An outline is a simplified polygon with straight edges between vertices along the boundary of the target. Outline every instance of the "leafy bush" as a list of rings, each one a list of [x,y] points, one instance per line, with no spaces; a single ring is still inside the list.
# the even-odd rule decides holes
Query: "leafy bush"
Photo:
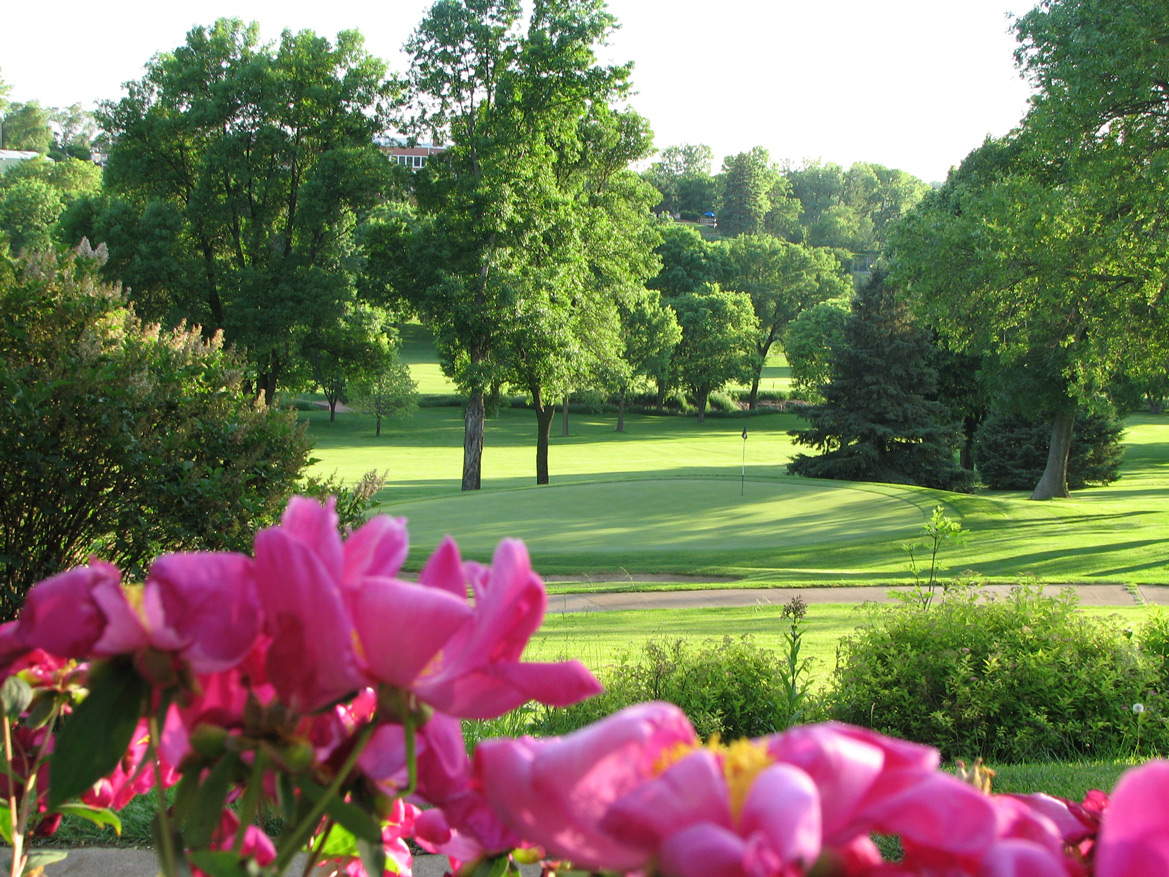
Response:
[[[1031,419],[1019,414],[998,412],[990,414],[976,434],[974,449],[975,463],[982,480],[992,490],[1031,490],[1039,480],[1045,469],[1051,430],[1050,422]],[[1109,404],[1102,402],[1090,410],[1081,409],[1077,416],[1068,463],[1068,485],[1070,489],[1080,489],[1090,484],[1108,484],[1118,479],[1124,451],[1121,441],[1123,424]]]
[[[701,738],[716,734],[728,740],[765,734],[787,727],[790,689],[785,686],[779,657],[771,650],[760,648],[748,637],[728,637],[696,644],[683,639],[656,639],[646,642],[640,662],[627,654],[607,673],[601,675],[606,689],[601,695],[567,709],[546,710],[534,721],[531,734],[565,734],[630,705],[649,700],[667,700],[685,711]],[[798,699],[791,708],[807,709],[804,702]]]
[[[926,610],[908,603],[874,608],[866,624],[840,642],[836,669],[824,702],[831,717],[936,746],[947,756],[1015,762],[1131,754],[1136,741],[1133,703],[1145,705],[1141,746],[1169,753],[1169,731],[1160,662],[1152,660],[1110,620],[1087,617],[1079,613],[1071,590],[1051,597],[1034,584],[1022,583],[1001,599],[975,588],[953,589],[945,600]]]
[[[249,550],[255,530],[277,518],[308,461],[311,444],[295,413],[257,407],[241,390],[242,370],[217,337],[204,339],[196,327],[165,331],[138,322],[118,289],[97,280],[103,253],[84,246],[64,257],[46,251],[16,259],[0,252],[0,550],[0,618],[13,618],[27,589],[38,580],[86,561],[92,552],[137,576],[151,558],[162,551],[194,549]]]

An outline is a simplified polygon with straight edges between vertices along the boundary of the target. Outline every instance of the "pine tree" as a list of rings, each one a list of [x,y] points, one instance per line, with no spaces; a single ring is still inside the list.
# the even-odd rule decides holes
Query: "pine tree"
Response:
[[[929,336],[912,324],[908,309],[878,272],[872,278],[856,296],[840,348],[833,351],[832,378],[824,389],[825,403],[806,409],[809,428],[790,432],[796,443],[815,449],[819,456],[797,455],[788,466],[789,474],[844,480],[904,483],[953,490],[969,490],[971,477],[958,466],[954,457],[961,438],[955,425],[948,421],[944,407],[932,398],[938,377],[929,364]]]

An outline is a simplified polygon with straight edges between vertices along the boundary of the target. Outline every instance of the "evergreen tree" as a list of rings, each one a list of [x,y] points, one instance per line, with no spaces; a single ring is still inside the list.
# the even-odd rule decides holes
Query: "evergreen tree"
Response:
[[[1007,410],[996,410],[988,417],[976,434],[974,449],[975,460],[980,477],[987,487],[997,490],[1026,490],[1032,488],[1043,472],[1047,461],[1046,442],[1049,424],[1046,418],[1037,418]],[[1079,490],[1090,484],[1108,484],[1118,479],[1124,454],[1122,435],[1124,426],[1110,403],[1101,399],[1079,407],[1070,448],[1068,466],[1068,489]]]
[[[843,343],[833,354],[832,378],[824,389],[825,403],[808,409],[809,428],[791,433],[797,443],[818,450],[819,456],[797,455],[788,466],[788,473],[810,477],[912,484],[952,490],[968,490],[971,478],[954,461],[959,439],[957,428],[946,420],[944,406],[930,398],[936,388],[937,374],[929,365],[930,344],[927,335],[912,324],[907,308],[878,271],[858,294],[844,332]]]

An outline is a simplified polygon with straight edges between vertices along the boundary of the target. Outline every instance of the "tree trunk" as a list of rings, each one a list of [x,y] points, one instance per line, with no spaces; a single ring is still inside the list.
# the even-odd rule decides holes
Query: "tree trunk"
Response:
[[[657,390],[656,407],[659,412],[663,410],[665,405],[666,390],[666,385],[665,381],[659,380],[657,383]]]
[[[548,453],[549,449],[551,428],[555,413],[555,405],[545,406],[540,388],[535,388],[532,393],[538,428],[536,456],[536,483],[540,485],[549,483]]]
[[[1031,497],[1034,500],[1043,500],[1060,497],[1067,498],[1069,494],[1067,483],[1067,469],[1075,418],[1075,408],[1073,404],[1068,409],[1057,412],[1054,416],[1048,458],[1045,470]]]
[[[757,405],[758,393],[760,382],[760,372],[756,372],[755,376],[753,377],[749,396],[748,407],[750,411],[756,410]]]
[[[618,415],[616,431],[620,433],[624,433],[624,423],[626,399],[626,395],[623,393],[618,396]]]
[[[329,398],[330,422],[335,422],[335,415],[336,405],[338,400],[335,398]]]
[[[375,437],[380,437],[381,415],[376,415],[376,424]]]
[[[705,416],[709,394],[709,390],[702,390],[697,395],[696,400],[698,407],[697,423],[705,423]]]
[[[276,378],[275,369],[270,369],[267,371],[259,374],[257,378],[256,391],[256,399],[262,398],[265,406],[270,407],[274,406],[275,402],[276,384]]]
[[[567,437],[570,435],[569,430],[569,412],[568,410],[569,398],[566,394],[564,401],[562,416],[562,437]]]
[[[485,413],[483,389],[473,390],[468,400],[465,413],[464,456],[463,463],[462,490],[479,490],[481,486],[481,464],[484,441],[485,421]]]

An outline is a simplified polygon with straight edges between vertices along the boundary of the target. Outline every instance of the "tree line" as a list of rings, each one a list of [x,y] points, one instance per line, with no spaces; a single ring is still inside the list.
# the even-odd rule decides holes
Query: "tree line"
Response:
[[[197,324],[208,338],[220,332],[246,361],[242,389],[272,404],[279,388],[321,387],[333,408],[357,377],[384,377],[396,368],[394,324],[415,315],[433,332],[444,369],[466,398],[463,489],[480,487],[485,416],[505,387],[526,393],[537,418],[536,481],[549,479],[548,447],[554,408],[578,391],[602,389],[623,403],[641,386],[687,389],[703,417],[710,394],[731,380],[750,383],[749,408],[757,406],[761,369],[776,344],[785,347],[798,386],[821,403],[796,439],[819,452],[792,464],[802,474],[962,485],[961,468],[922,482],[921,452],[971,465],[974,433],[990,412],[1048,422],[1051,453],[1036,498],[1066,493],[1073,424],[1107,396],[1165,393],[1159,238],[1163,101],[1157,88],[1160,57],[1129,49],[1156,30],[1158,12],[1148,0],[1120,13],[1094,0],[1048,2],[1017,21],[1018,63],[1038,89],[1032,109],[1017,130],[976,150],[936,189],[901,171],[872,164],[779,166],[761,146],[727,158],[716,175],[709,146],[666,146],[642,174],[631,169],[654,155],[650,124],[630,106],[631,64],[602,64],[597,51],[617,24],[600,0],[537,0],[526,19],[517,0],[438,0],[408,41],[409,67],[397,76],[365,51],[360,34],[344,31],[332,41],[305,31],[262,44],[257,25],[226,19],[191,30],[183,47],[156,56],[122,99],[103,103],[95,118],[110,147],[103,175],[80,162],[30,162],[0,177],[0,224],[13,251],[88,240],[106,244],[103,278],[124,284],[140,317],[166,325]],[[446,149],[413,172],[385,160],[376,138],[391,130],[412,141],[440,142]],[[873,380],[902,381],[900,395],[863,390]],[[889,332],[860,331],[883,319]],[[694,222],[711,213],[715,230]]]

